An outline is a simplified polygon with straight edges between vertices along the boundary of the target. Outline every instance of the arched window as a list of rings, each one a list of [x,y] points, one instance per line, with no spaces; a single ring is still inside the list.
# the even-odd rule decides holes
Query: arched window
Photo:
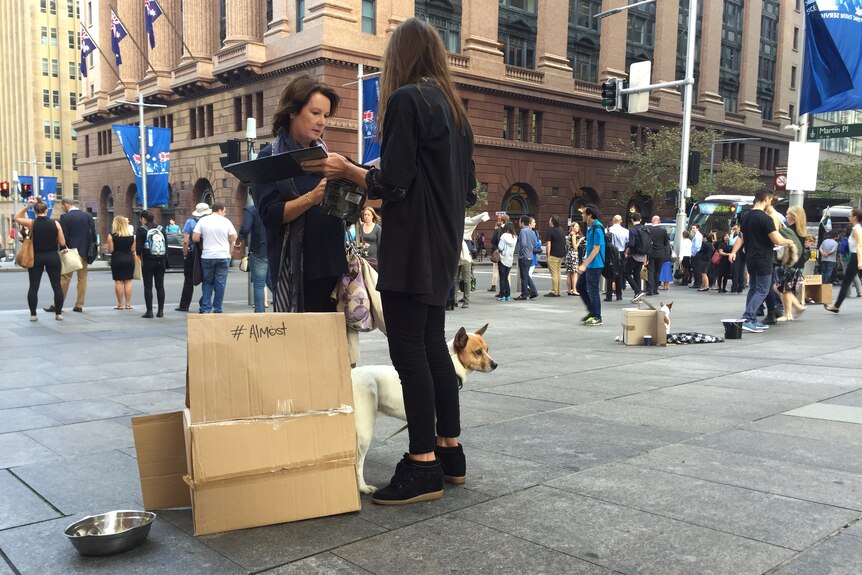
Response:
[[[530,196],[527,190],[517,184],[510,187],[507,191],[505,195],[500,209],[505,212],[513,219],[525,215],[532,215],[533,211],[533,206],[531,205]]]

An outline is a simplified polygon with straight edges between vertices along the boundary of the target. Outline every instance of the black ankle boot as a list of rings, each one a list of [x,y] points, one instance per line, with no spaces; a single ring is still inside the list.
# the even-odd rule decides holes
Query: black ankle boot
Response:
[[[145,318],[153,318],[153,314],[151,309],[149,309],[140,317]]]
[[[389,485],[374,494],[372,500],[374,504],[389,505],[399,505],[438,499],[443,496],[443,477],[442,468],[439,461],[429,462],[420,462],[411,460],[406,452],[403,458],[398,464]]]
[[[157,318],[161,318],[164,316],[164,312],[163,308],[159,307],[156,316]]]
[[[435,447],[435,454],[442,467],[443,478],[447,483],[456,484],[463,484],[466,480],[466,462],[462,445],[459,444],[455,447],[445,447],[439,446]]]

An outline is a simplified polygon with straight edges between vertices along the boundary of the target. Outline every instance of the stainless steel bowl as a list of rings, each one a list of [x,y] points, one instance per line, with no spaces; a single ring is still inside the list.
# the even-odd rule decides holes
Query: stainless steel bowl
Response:
[[[157,516],[152,512],[129,510],[120,510],[86,517],[68,526],[64,532],[73,545],[81,555],[94,556],[108,555],[125,552],[138,546],[144,542],[148,536],[151,525]]]

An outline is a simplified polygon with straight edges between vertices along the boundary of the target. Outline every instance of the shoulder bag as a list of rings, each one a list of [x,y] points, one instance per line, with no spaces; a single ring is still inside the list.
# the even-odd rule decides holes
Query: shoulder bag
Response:
[[[66,275],[77,271],[83,268],[83,264],[77,248],[68,248],[59,252],[61,267],[61,275]]]
[[[15,258],[15,263],[21,267],[27,269],[33,268],[34,262],[34,251],[32,241],[30,237],[27,237],[20,246]]]

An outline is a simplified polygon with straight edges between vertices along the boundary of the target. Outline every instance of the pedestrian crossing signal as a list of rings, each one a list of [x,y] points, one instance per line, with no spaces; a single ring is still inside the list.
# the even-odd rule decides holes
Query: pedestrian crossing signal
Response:
[[[0,182],[0,195],[4,198],[8,198],[10,195],[10,189],[8,181],[2,181],[4,182]]]
[[[21,197],[25,199],[29,198],[32,194],[32,185],[27,183],[22,183],[21,186]]]

